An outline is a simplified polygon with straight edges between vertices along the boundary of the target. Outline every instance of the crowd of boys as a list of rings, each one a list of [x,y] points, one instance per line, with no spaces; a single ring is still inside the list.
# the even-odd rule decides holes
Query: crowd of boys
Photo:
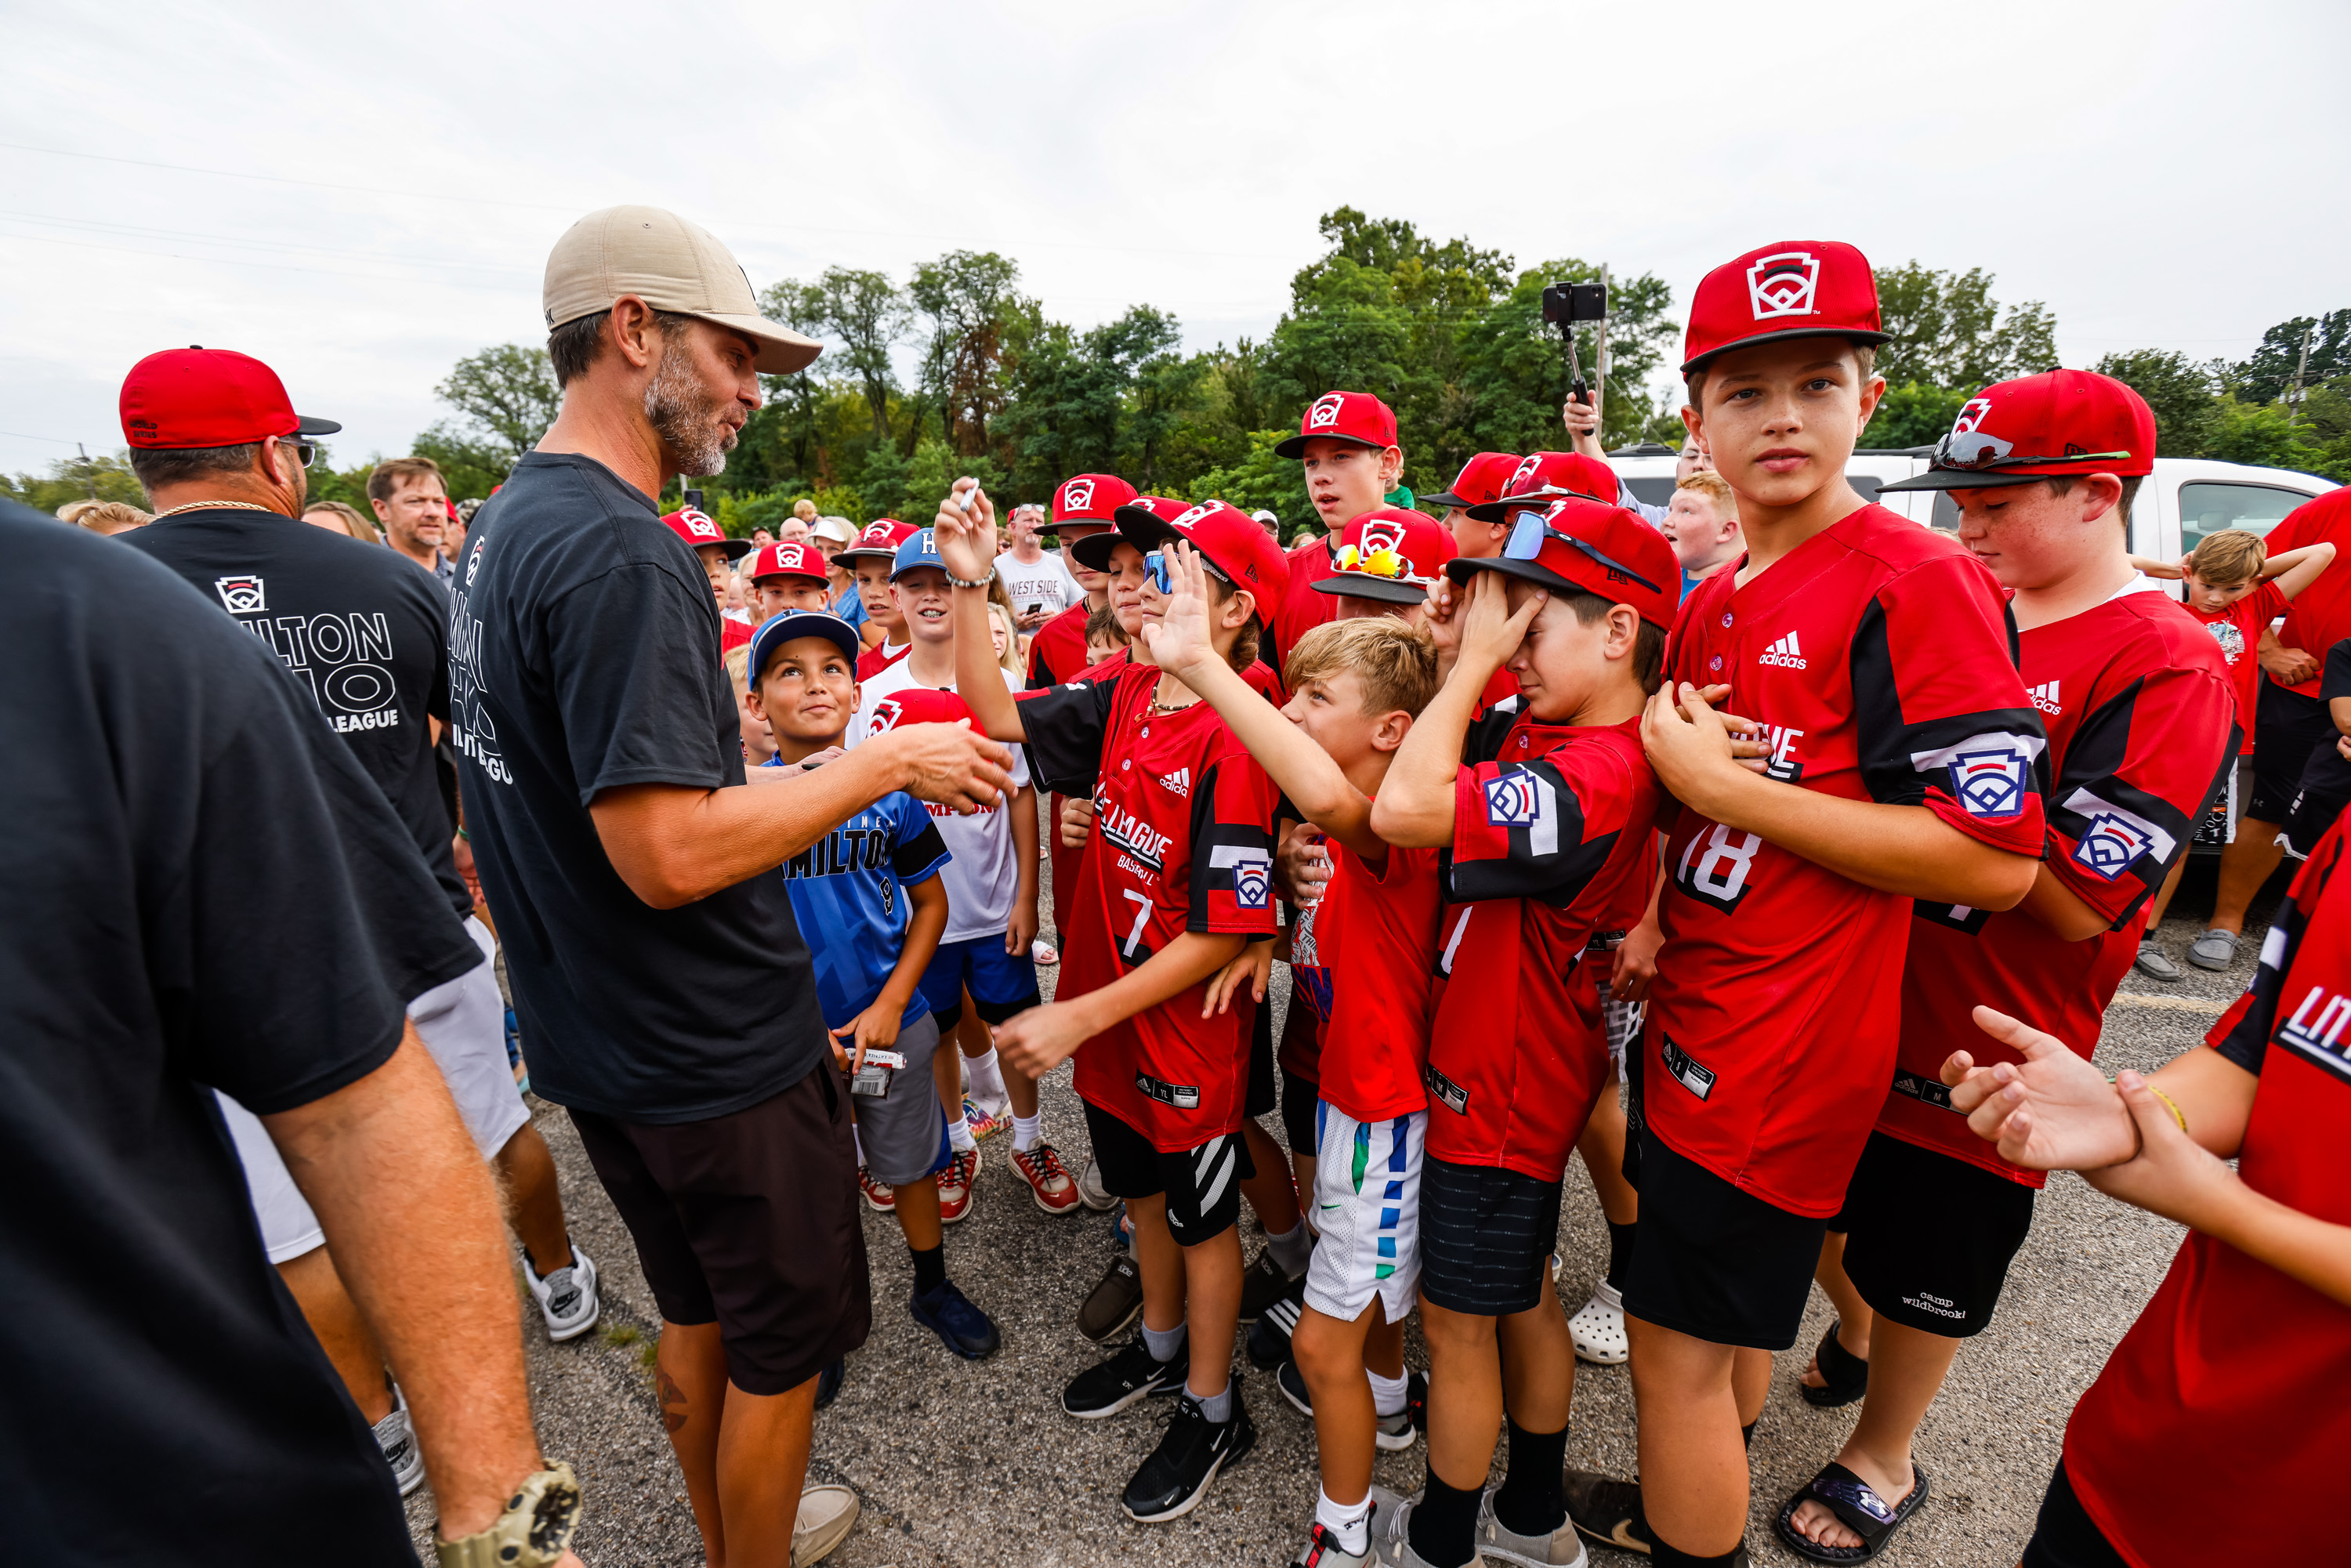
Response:
[[[709,643],[689,727],[740,748],[747,797],[836,787],[758,875],[788,894],[830,1055],[795,1159],[852,1158],[862,1203],[895,1218],[913,1264],[908,1312],[956,1357],[987,1358],[1004,1336],[948,1272],[944,1235],[975,1203],[982,1136],[1008,1132],[1008,1164],[1045,1215],[1118,1207],[1121,1244],[1078,1324],[1112,1351],[1061,1393],[1071,1418],[1170,1411],[1118,1499],[1136,1521],[1180,1518],[1257,1442],[1236,1343],[1314,1425],[1321,1490],[1294,1562],[1303,1568],[1580,1564],[1588,1542],[1676,1565],[1747,1561],[1748,1443],[1816,1280],[1837,1309],[1799,1392],[1861,1416],[1813,1479],[1765,1514],[1785,1549],[1810,1562],[1870,1561],[1933,1496],[1911,1440],[1966,1341],[1988,1325],[2050,1168],[2192,1227],[2171,1274],[2077,1410],[2023,1561],[2036,1568],[2187,1563],[2184,1498],[2266,1499],[2220,1521],[2247,1561],[2317,1561],[2333,1527],[2283,1500],[2322,1493],[2351,1365],[2351,1210],[2322,1153],[2351,1121],[2350,950],[2329,755],[2259,772],[2273,732],[2318,730],[2256,688],[2254,652],[2288,604],[2333,606],[2340,499],[2315,501],[2270,538],[2217,534],[2179,563],[2132,557],[2126,520],[2155,454],[2153,413],[2118,381],[2062,370],[1980,388],[1913,487],[1950,493],[1957,533],[1928,530],[1855,493],[1844,469],[1884,390],[1873,274],[1849,245],[1765,246],[1708,273],[1693,295],[1683,363],[1689,438],[1668,506],[1635,510],[1572,404],[1569,451],[1477,455],[1425,511],[1390,505],[1405,467],[1393,412],[1369,392],[1326,392],[1283,444],[1327,532],[1285,551],[1259,517],[1080,474],[998,534],[995,499],[962,478],[925,525],[794,517],[777,538],[737,541],[692,506],[654,519],[646,485],[552,440],[533,461],[596,488],[618,559],[709,586],[659,618],[582,623]],[[325,537],[277,541],[263,513],[301,514],[298,430],[258,427],[260,469],[224,488],[147,461],[158,519],[132,538],[246,620],[336,714],[321,620],[401,631],[376,739],[354,739],[461,918],[413,943],[411,1014],[514,1195],[531,1288],[558,1338],[594,1322],[595,1266],[568,1243],[543,1145],[430,1023],[491,942],[453,847],[525,918],[537,821],[495,788],[534,739],[486,724],[480,641],[542,635],[519,612],[537,566],[474,576],[538,536],[550,477],[483,507],[453,590]],[[820,1302],[789,1308],[683,1198],[698,1120],[641,1125],[566,1063],[539,1087],[572,1111],[676,1335],[716,1322],[731,1399],[830,1400],[868,1321],[862,1246],[848,1246]],[[2305,860],[2251,990],[2199,1049],[2145,1079],[2087,1065],[2122,977],[2169,966],[2147,937],[2208,819]],[[1576,1361],[1631,1364],[1638,1478],[1568,1467]],[[123,403],[134,449],[226,444],[198,404],[220,365],[176,360],[136,371]],[[1579,1151],[1609,1225],[1607,1270],[1573,1315],[1553,1285],[1569,1155]],[[931,788],[892,748],[932,727],[960,727],[1011,748],[996,789]],[[693,1427],[664,1360],[663,1405],[706,1534],[730,1509],[724,1438]],[[415,1444],[361,1323],[335,1361],[395,1467]],[[429,727],[454,721],[486,831],[451,841],[431,800]],[[1077,1171],[1043,1134],[1039,1080],[1070,1060],[1089,1147]],[[275,1260],[308,1211],[272,1213],[269,1142],[225,1100]],[[855,1505],[809,1493],[789,1554],[810,1562],[847,1534]],[[2317,723],[2351,736],[2350,653],[2314,672]],[[1373,1484],[1374,1458],[1426,1442],[1426,1482],[1408,1499]],[[286,1272],[323,1343],[353,1309]],[[286,402],[273,377],[233,366],[268,423]],[[1277,1037],[1268,981],[1287,962],[1292,998]],[[1428,1366],[1406,1364],[1405,1320],[1419,1312]],[[1244,1257],[1245,1203],[1268,1241]]]

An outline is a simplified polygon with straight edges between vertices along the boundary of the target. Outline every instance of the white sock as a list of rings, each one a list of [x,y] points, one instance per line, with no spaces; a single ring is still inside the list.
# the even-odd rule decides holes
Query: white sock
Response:
[[[1351,1556],[1363,1556],[1368,1554],[1368,1525],[1372,1511],[1371,1500],[1367,1496],[1353,1505],[1343,1505],[1332,1500],[1326,1490],[1320,1492],[1314,1519],[1336,1538],[1340,1549]]]
[[[997,1052],[993,1047],[985,1053],[977,1056],[969,1056],[965,1059],[972,1092],[977,1098],[1000,1103],[1009,1098],[999,1069]]]
[[[1287,1277],[1294,1280],[1305,1271],[1313,1247],[1313,1238],[1309,1234],[1302,1219],[1287,1232],[1278,1235],[1268,1232],[1268,1249]]]
[[[1395,1415],[1404,1410],[1407,1401],[1408,1373],[1390,1378],[1367,1369],[1366,1373],[1374,1395],[1375,1413],[1383,1416]]]
[[[1013,1148],[1016,1153],[1029,1153],[1041,1139],[1041,1108],[1038,1116],[1021,1117],[1016,1113],[1013,1118]]]
[[[1226,1385],[1217,1394],[1204,1396],[1193,1395],[1204,1416],[1211,1422],[1221,1424],[1233,1419],[1235,1402],[1232,1384],[1228,1375]]]
[[[965,1117],[958,1113],[948,1116],[948,1130],[952,1150],[958,1153],[975,1152],[977,1148],[977,1141]]]
[[[856,1152],[857,1162],[860,1167],[864,1168],[866,1162],[862,1150],[862,1138],[853,1124],[852,1128],[852,1137]]]

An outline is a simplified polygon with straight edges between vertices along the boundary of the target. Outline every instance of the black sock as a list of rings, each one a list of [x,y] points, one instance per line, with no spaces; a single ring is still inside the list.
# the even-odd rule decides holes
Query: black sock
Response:
[[[1742,1445],[1746,1448],[1751,1449],[1752,1441],[1757,1423],[1749,1423],[1741,1427]]]
[[[1413,1508],[1406,1523],[1412,1550],[1433,1568],[1460,1568],[1477,1557],[1475,1536],[1482,1485],[1461,1490],[1447,1484],[1432,1471],[1428,1473],[1423,1500]]]
[[[1651,1561],[1656,1568],[1748,1568],[1749,1557],[1743,1541],[1728,1552],[1717,1555],[1698,1555],[1679,1551],[1659,1538],[1652,1526],[1650,1533],[1652,1547]]]
[[[926,1294],[946,1282],[946,1275],[944,1260],[944,1244],[928,1249],[909,1248],[914,1266],[914,1291],[916,1295]]]
[[[1504,1481],[1494,1496],[1494,1512],[1500,1525],[1517,1534],[1532,1537],[1548,1536],[1566,1519],[1562,1480],[1563,1460],[1568,1428],[1547,1434],[1531,1433],[1506,1417],[1509,1438],[1509,1470]]]
[[[1605,1278],[1606,1283],[1621,1291],[1627,1277],[1632,1261],[1637,1222],[1620,1225],[1611,1221],[1607,1224],[1610,1239],[1610,1260]]]

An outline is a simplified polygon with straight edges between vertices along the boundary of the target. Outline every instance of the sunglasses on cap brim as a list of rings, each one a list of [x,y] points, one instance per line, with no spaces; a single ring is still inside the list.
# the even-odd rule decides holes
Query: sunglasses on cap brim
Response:
[[[1165,597],[1173,594],[1173,580],[1171,564],[1164,548],[1145,552],[1144,559],[1145,573],[1158,593]],[[1228,587],[1234,586],[1234,580],[1204,553],[1195,549],[1194,554],[1207,573]]]
[[[1555,538],[1572,547],[1609,570],[1656,593],[1662,592],[1661,587],[1633,569],[1614,559],[1583,539],[1550,526],[1543,512],[1525,508],[1514,514],[1510,537],[1501,553],[1502,559],[1532,563],[1538,560],[1541,545],[1546,538]]]
[[[2108,461],[2130,461],[2133,455],[2126,451],[2095,453],[2068,453],[2061,455],[1988,455],[1962,456],[1953,451],[1954,435],[1947,434],[1936,444],[1931,460],[1932,467],[1970,472],[1979,472],[2032,465],[2051,465]]]

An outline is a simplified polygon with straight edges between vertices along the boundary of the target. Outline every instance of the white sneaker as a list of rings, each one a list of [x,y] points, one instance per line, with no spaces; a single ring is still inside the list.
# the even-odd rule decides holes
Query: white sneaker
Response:
[[[790,1561],[791,1568],[807,1568],[831,1553],[849,1536],[859,1516],[861,1506],[856,1493],[849,1487],[835,1485],[812,1485],[805,1488],[799,1500],[793,1532]]]
[[[1592,1299],[1568,1321],[1576,1357],[1597,1364],[1611,1365],[1624,1364],[1629,1356],[1629,1342],[1625,1327],[1621,1291],[1603,1279],[1595,1284]]]
[[[392,1390],[394,1404],[391,1413],[373,1425],[373,1433],[388,1466],[392,1469],[401,1497],[408,1497],[423,1484],[425,1476],[424,1466],[404,1397],[395,1385]]]
[[[597,1270],[591,1260],[574,1242],[570,1247],[573,1262],[540,1279],[525,1254],[525,1276],[544,1317],[550,1340],[559,1343],[580,1336],[593,1327],[601,1313]]]
[[[1091,1156],[1077,1180],[1081,1199],[1088,1208],[1097,1211],[1107,1211],[1117,1206],[1119,1201],[1106,1187],[1097,1161]]]

